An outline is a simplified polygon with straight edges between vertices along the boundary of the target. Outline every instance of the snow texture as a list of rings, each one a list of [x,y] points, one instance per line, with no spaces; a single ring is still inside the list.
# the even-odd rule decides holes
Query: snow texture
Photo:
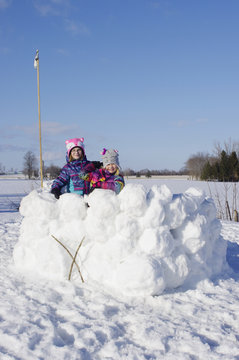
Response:
[[[216,217],[216,209],[213,201],[205,195],[201,189],[191,188],[180,194],[173,194],[166,185],[154,186],[148,191],[141,184],[127,184],[119,195],[109,190],[98,189],[83,198],[73,194],[63,194],[58,201],[46,190],[34,190],[21,201],[20,212],[23,217],[20,232],[20,238],[14,249],[13,255],[15,266],[21,271],[54,280],[63,280],[68,278],[72,262],[72,258],[56,239],[66,246],[74,257],[77,247],[81,244],[76,260],[82,274],[73,263],[72,280],[76,282],[96,283],[109,291],[113,290],[124,295],[136,296],[159,295],[168,290],[184,285],[193,288],[197,282],[220,273],[226,268],[226,242],[220,235],[222,225]]]
[[[39,182],[24,180],[0,180],[0,329],[0,360],[33,360],[37,359],[52,360],[156,360],[160,359],[169,360],[239,360],[239,285],[239,223],[222,221],[221,235],[227,243],[227,262],[231,267],[209,280],[205,279],[195,283],[193,288],[185,285],[165,292],[159,296],[126,296],[112,290],[109,292],[102,286],[92,282],[82,284],[77,273],[74,281],[61,281],[51,280],[43,276],[36,276],[36,271],[24,273],[19,271],[14,265],[12,255],[19,238],[24,218],[19,213],[17,209],[20,199],[33,189],[39,187]],[[207,192],[207,183],[191,181],[167,180],[167,185],[173,193],[183,192],[195,184]],[[153,181],[141,179],[141,183],[149,190]],[[158,186],[166,180],[157,180]],[[135,180],[128,180],[135,184]]]

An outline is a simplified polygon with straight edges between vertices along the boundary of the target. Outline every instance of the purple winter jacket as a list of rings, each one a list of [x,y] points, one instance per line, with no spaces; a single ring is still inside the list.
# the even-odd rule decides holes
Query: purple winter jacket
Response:
[[[72,193],[76,193],[80,195],[89,194],[89,182],[80,179],[79,175],[82,175],[86,173],[91,172],[95,170],[94,164],[87,160],[86,156],[84,156],[83,160],[76,160],[69,162],[68,157],[67,158],[67,164],[62,168],[59,176],[53,181],[52,185],[51,190],[56,189],[60,190],[66,186],[66,191]]]

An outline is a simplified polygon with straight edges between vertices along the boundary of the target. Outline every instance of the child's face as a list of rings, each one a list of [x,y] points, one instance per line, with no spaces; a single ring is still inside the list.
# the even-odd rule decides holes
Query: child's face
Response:
[[[117,165],[113,163],[114,164],[110,164],[106,165],[105,169],[110,173],[112,174],[116,172],[118,167],[117,166]]]
[[[83,158],[83,152],[81,148],[80,147],[76,147],[72,149],[70,155],[71,153],[71,155],[73,159],[74,160],[78,160]]]

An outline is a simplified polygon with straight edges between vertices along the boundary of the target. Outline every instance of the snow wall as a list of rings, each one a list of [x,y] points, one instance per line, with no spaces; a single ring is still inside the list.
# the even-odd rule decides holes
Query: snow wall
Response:
[[[127,184],[119,195],[109,190],[98,189],[83,198],[77,195],[66,193],[57,200],[46,190],[34,190],[21,201],[20,212],[23,217],[20,232],[20,238],[14,249],[13,256],[16,267],[22,271],[56,280],[68,279],[72,261],[69,254],[51,235],[63,243],[74,257],[78,245],[82,242],[76,260],[81,272],[84,281],[88,283],[98,283],[106,289],[113,289],[127,295],[159,295],[166,289],[172,289],[184,285],[191,287],[201,280],[220,273],[226,264],[226,242],[220,237],[221,223],[216,217],[216,210],[213,200],[207,198],[201,190],[193,188],[188,189],[185,193],[173,195],[166,185],[154,186],[147,192],[143,185]],[[82,279],[76,265],[73,265],[71,280],[81,283]]]

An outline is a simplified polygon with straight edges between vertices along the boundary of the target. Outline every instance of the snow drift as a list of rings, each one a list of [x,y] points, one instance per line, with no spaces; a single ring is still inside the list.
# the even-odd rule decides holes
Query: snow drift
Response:
[[[216,217],[216,209],[212,200],[206,197],[201,190],[193,188],[188,189],[185,193],[173,195],[166,185],[154,186],[147,192],[143,186],[139,185],[127,184],[119,195],[109,190],[98,189],[83,198],[73,194],[63,194],[58,201],[46,190],[34,190],[21,201],[20,212],[23,218],[19,240],[15,247],[13,254],[15,264],[17,268],[28,273],[58,280],[67,279],[72,262],[70,255],[52,236],[62,242],[74,256],[78,245],[82,243],[76,258],[85,282],[96,282],[108,289],[114,289],[126,295],[159,295],[166,289],[172,289],[182,285],[192,286],[199,281],[221,272],[226,262],[226,243],[220,236],[221,226],[220,222]],[[73,282],[82,281],[75,264],[72,273]]]

